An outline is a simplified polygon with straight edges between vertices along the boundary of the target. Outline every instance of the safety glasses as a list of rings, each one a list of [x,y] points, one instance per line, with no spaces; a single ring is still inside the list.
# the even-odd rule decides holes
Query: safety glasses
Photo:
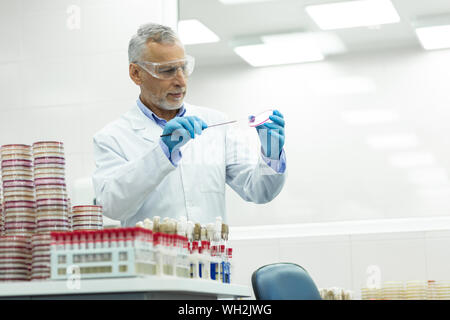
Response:
[[[141,67],[150,74],[158,79],[167,80],[173,79],[177,74],[180,68],[186,78],[191,75],[193,71],[195,63],[195,58],[186,54],[185,58],[171,61],[158,63],[146,61],[138,62],[136,63]]]

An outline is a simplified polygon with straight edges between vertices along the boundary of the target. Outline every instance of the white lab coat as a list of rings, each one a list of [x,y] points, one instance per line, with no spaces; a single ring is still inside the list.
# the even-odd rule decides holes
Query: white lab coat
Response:
[[[94,154],[96,166],[93,179],[97,202],[103,206],[104,215],[113,219],[121,221],[122,226],[133,226],[139,221],[156,216],[178,218],[185,215],[190,220],[204,224],[212,222],[216,216],[221,216],[226,222],[225,182],[245,200],[257,203],[267,203],[279,194],[284,184],[286,173],[277,173],[264,162],[254,151],[249,158],[246,147],[227,125],[204,130],[201,136],[197,136],[182,147],[182,159],[176,167],[168,160],[159,143],[163,129],[144,115],[136,104],[132,109],[94,135]],[[211,109],[195,106],[185,103],[186,111],[185,116],[194,115],[202,119],[209,125],[229,120],[224,114]]]

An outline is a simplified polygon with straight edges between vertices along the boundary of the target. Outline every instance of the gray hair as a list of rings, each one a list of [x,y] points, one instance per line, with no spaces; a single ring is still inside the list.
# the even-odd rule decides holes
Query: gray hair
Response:
[[[143,25],[138,28],[137,33],[133,35],[129,43],[128,50],[128,55],[129,63],[134,63],[139,62],[146,47],[147,42],[150,41],[157,42],[155,43],[172,44],[178,41],[182,45],[177,35],[170,27],[154,23],[149,23]]]

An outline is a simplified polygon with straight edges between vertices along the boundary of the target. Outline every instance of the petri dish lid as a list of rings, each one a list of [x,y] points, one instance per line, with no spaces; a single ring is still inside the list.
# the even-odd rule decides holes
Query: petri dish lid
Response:
[[[248,117],[248,125],[251,127],[256,127],[265,123],[269,121],[272,121],[268,118],[273,114],[273,110],[272,109],[268,109],[256,115],[252,115]]]

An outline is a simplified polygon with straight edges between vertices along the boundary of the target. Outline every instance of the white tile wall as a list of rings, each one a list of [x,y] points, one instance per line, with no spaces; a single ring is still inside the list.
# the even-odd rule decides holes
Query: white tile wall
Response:
[[[66,8],[70,3],[67,1],[63,1],[68,3],[66,6],[62,6],[52,10],[40,11],[36,13],[32,13],[24,14],[22,21],[23,58],[33,60],[41,58],[58,58],[72,56],[76,56],[81,54],[82,42],[83,39],[81,30],[72,30],[66,27],[67,21],[71,17],[66,12]]]
[[[83,120],[81,117],[81,105],[75,104],[74,105],[58,106],[39,108],[27,108],[24,112],[24,122],[26,125],[26,129],[23,133],[25,141],[36,141],[59,140],[64,142],[65,154],[77,153],[81,153],[83,149],[80,132],[83,130]]]
[[[21,75],[20,77],[21,66],[19,62],[10,62],[8,63],[0,64],[0,107],[1,105],[0,111],[11,109],[16,109],[22,106],[23,97],[23,93],[21,90]],[[0,52],[3,52],[1,48],[0,47]]]
[[[95,163],[93,153],[83,153],[83,169],[84,167],[83,173],[85,177],[87,177],[85,176],[91,177],[95,169]]]
[[[57,12],[58,14],[62,12],[66,12],[67,7],[70,5],[80,5],[82,1],[78,0],[62,0],[58,1],[50,0],[26,0],[22,2],[22,14],[42,14],[50,12],[55,13]]]
[[[83,153],[66,153],[66,170],[67,192],[72,198],[74,194],[73,189],[73,185],[76,180],[85,177],[84,155]]]
[[[1,145],[8,144],[21,144],[26,143],[24,132],[28,131],[25,125],[29,122],[24,119],[24,110],[19,106],[17,106],[12,109],[8,108],[0,109],[0,130],[1,132],[0,137],[0,141]]]
[[[33,107],[34,108],[39,107],[44,108],[50,106],[60,106],[85,102],[84,97],[85,80],[83,76],[83,71],[85,67],[81,56],[69,56],[47,59],[25,60],[22,64],[22,71],[21,69],[22,79],[21,84],[24,101],[25,108]]]
[[[114,101],[126,99],[131,99],[136,100],[139,93],[138,87],[132,81],[129,77],[128,58],[126,52],[115,52],[117,53],[100,54],[92,55],[83,57],[83,61],[84,71],[83,76],[86,96],[85,98],[87,102],[102,101]]]
[[[122,14],[117,9],[117,1],[84,1],[83,4],[84,4],[82,14],[82,31],[83,35],[82,44],[82,52],[88,54],[108,53],[116,51],[123,51],[127,44],[127,40],[121,38],[119,42],[117,35],[123,23],[121,23]]]
[[[15,61],[19,60],[21,53],[22,32],[20,15],[21,13],[21,8],[20,1],[0,1],[0,8],[1,17],[0,22],[0,37],[2,40],[0,44],[0,64],[9,61]]]
[[[129,39],[136,31],[139,25],[147,22],[170,23],[177,17],[177,0],[28,0],[24,1],[4,0],[0,2],[0,104],[0,144],[19,143],[31,144],[40,140],[55,140],[64,142],[66,155],[66,175],[69,193],[76,179],[90,176],[94,168],[92,141],[93,134],[128,110],[138,97],[139,90],[129,78],[127,52]],[[79,8],[79,29],[68,26]],[[162,2],[173,2],[173,6],[163,5]],[[69,9],[75,5],[75,12]]]

